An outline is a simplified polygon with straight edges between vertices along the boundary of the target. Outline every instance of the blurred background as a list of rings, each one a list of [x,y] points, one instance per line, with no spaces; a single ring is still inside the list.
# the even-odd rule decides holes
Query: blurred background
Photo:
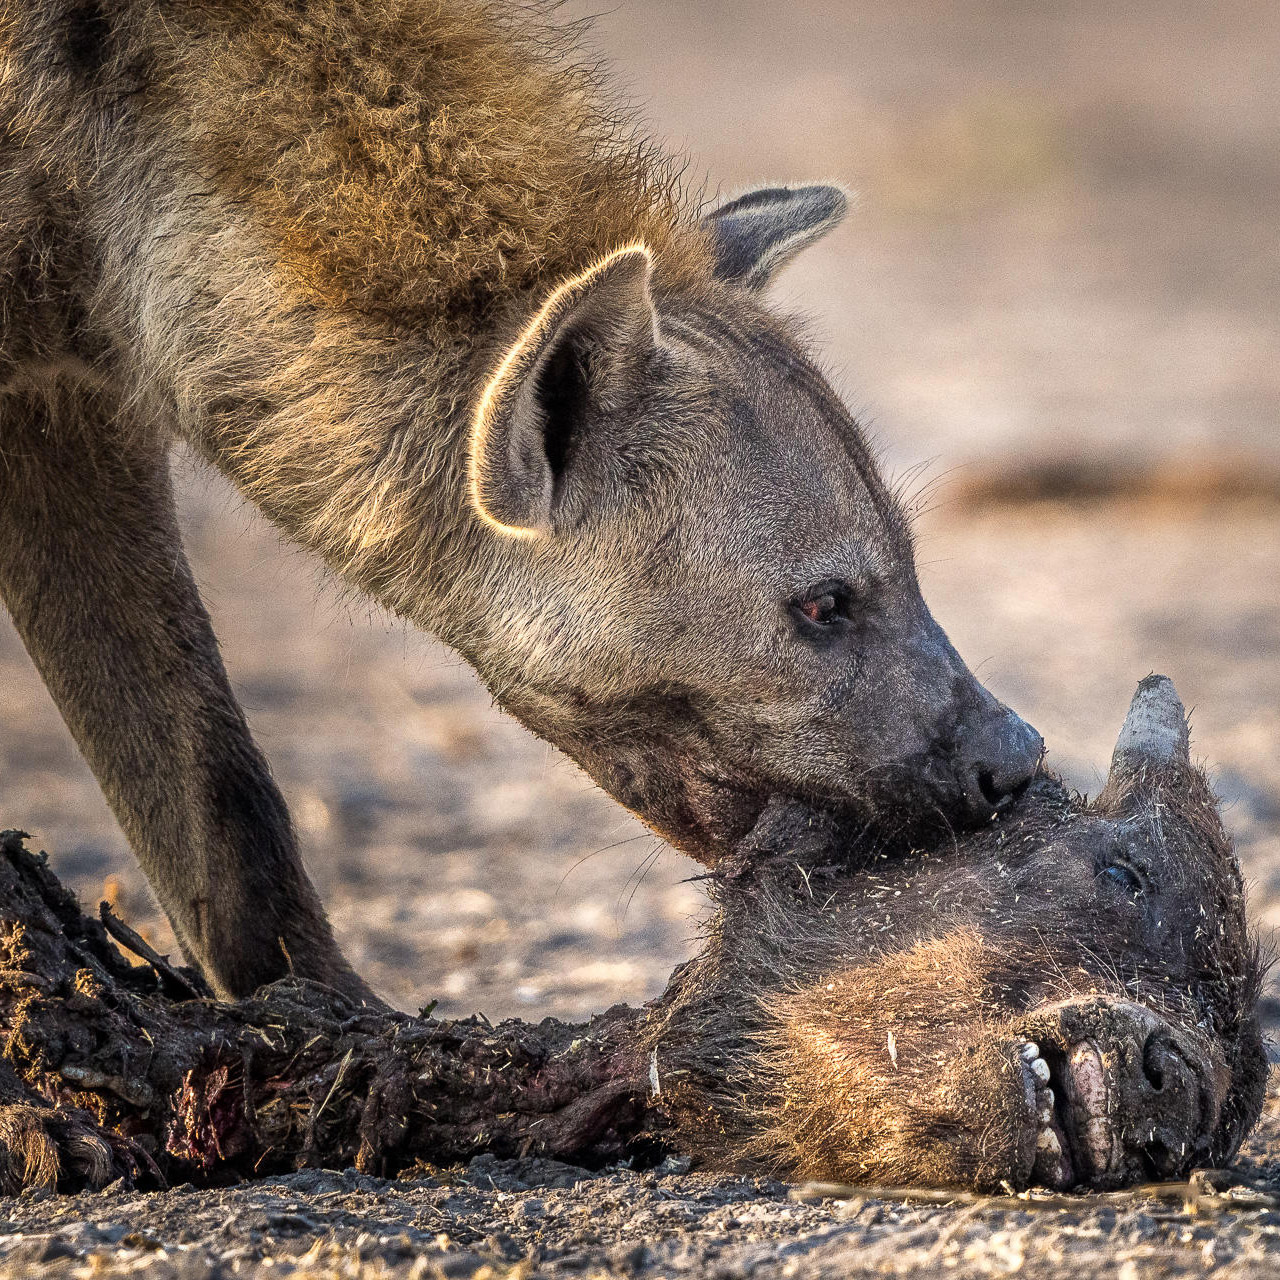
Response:
[[[808,314],[835,382],[875,433],[888,470],[919,496],[921,578],[936,615],[980,677],[1045,733],[1052,764],[1083,790],[1096,792],[1135,681],[1155,669],[1171,675],[1194,714],[1195,748],[1212,765],[1264,930],[1280,926],[1280,173],[1280,7],[1271,0],[940,0],[936,3],[610,0],[591,37],[655,130],[726,195],[763,181],[839,180],[861,193],[850,223],[799,259],[775,288],[780,305]],[[294,810],[310,866],[350,957],[388,998],[408,1010],[438,999],[441,1013],[572,1017],[654,995],[694,945],[703,902],[692,863],[657,843],[556,753],[496,711],[472,675],[438,645],[347,602],[214,477],[184,461],[181,488],[191,556],[247,713]],[[163,950],[174,945],[120,834],[5,618],[0,616],[0,823],[25,827],[90,904],[105,896]],[[592,14],[595,5],[569,0],[567,17]]]

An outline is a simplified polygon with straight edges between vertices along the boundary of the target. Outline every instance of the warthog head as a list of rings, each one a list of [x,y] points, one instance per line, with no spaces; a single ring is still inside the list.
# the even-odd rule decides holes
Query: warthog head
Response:
[[[1038,779],[1017,809],[954,849],[833,869],[847,850],[822,821],[776,806],[757,829],[739,880],[720,888],[725,908],[707,953],[674,980],[675,1006],[656,1038],[658,1070],[682,1123],[722,1137],[729,1155],[801,1175],[847,1181],[978,1186],[1116,1187],[1229,1160],[1260,1111],[1267,1068],[1255,1006],[1262,965],[1246,924],[1242,879],[1207,781],[1190,763],[1184,710],[1167,678],[1151,677],[1141,683],[1116,747],[1108,783],[1094,804],[1080,804],[1049,778]]]

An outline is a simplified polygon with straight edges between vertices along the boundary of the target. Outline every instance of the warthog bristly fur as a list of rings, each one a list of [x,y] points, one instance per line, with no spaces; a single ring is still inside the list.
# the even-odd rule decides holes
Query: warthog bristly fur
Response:
[[[1035,783],[1016,812],[957,845],[899,859],[863,852],[816,816],[781,806],[757,836],[759,848],[716,889],[722,907],[706,952],[676,975],[672,1004],[650,1034],[668,1103],[687,1133],[730,1162],[826,1180],[888,1184],[1118,1186],[1228,1161],[1261,1109],[1267,1069],[1255,1004],[1264,963],[1246,922],[1242,877],[1205,776],[1191,764],[1184,747],[1174,758],[1127,760],[1119,750],[1107,787],[1088,805],[1046,776]]]

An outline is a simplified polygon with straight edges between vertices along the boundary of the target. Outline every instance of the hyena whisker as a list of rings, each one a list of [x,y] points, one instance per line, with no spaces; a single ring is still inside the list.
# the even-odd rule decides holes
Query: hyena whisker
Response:
[[[628,884],[632,887],[624,905],[619,912],[615,907],[615,926],[620,929],[633,900],[644,880],[660,859],[663,847],[659,844],[656,848],[652,850],[629,877],[619,894],[618,903],[622,903],[622,896],[627,890]]]
[[[643,832],[621,840],[603,846],[588,853],[575,860],[561,878],[557,885],[556,892],[557,897],[570,875],[586,862],[602,853],[610,851],[640,840],[653,839],[650,833]]]

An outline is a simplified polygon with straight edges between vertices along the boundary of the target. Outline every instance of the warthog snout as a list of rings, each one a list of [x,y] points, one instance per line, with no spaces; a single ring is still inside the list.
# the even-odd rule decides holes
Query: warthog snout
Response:
[[[1175,1026],[1150,1008],[1125,1000],[1092,997],[1067,1001],[1037,1012],[1026,1027],[1028,1039],[1019,1050],[1028,1117],[1021,1158],[1032,1182],[1061,1190],[1080,1183],[1096,1187],[1115,1187],[1146,1179],[1169,1179],[1214,1159],[1214,1139],[1231,1074],[1214,1046],[1189,1028]]]

